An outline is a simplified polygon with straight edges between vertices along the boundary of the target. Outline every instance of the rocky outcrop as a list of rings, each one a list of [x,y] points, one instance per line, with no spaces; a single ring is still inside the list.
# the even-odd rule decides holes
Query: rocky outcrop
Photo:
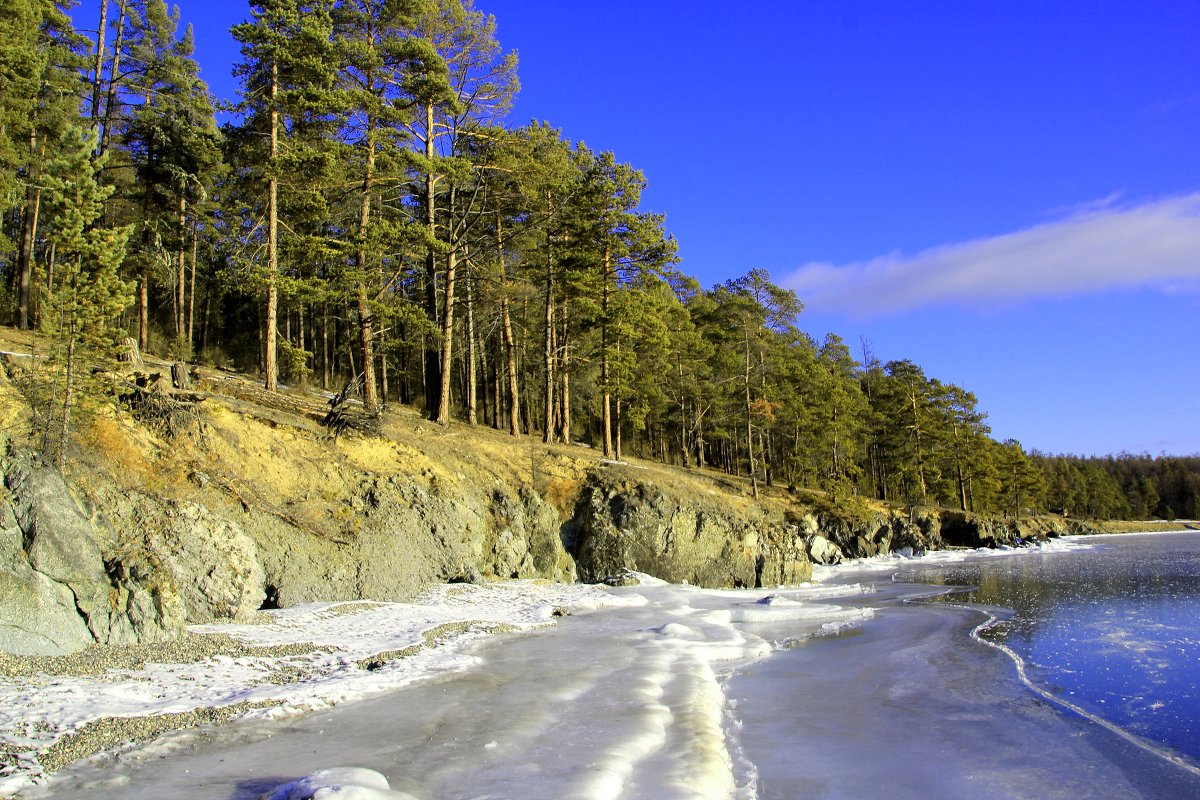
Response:
[[[173,586],[189,623],[204,623],[229,620],[247,621],[260,609],[265,598],[265,581],[256,544],[239,525],[196,503],[166,500],[142,493],[118,493],[107,486],[96,495],[97,504],[106,509],[105,521],[116,538],[116,563],[131,565],[165,585]]]
[[[347,524],[336,536],[321,535],[254,508],[242,514],[241,524],[257,545],[268,605],[286,606],[304,602],[348,599],[407,600],[431,583],[486,578],[545,578],[558,581],[574,581],[574,565],[560,542],[558,513],[531,490],[497,484],[491,487],[429,486],[410,476],[365,476],[344,503]]]
[[[811,564],[805,554],[805,541],[798,528],[769,507],[746,502],[735,508],[732,497],[712,498],[691,496],[657,485],[628,468],[602,467],[592,471],[583,486],[571,521],[564,527],[564,538],[583,581],[601,581],[617,577],[628,570],[644,572],[667,581],[717,587],[757,587],[799,583],[811,577]]]
[[[841,559],[867,558],[904,550],[919,553],[945,546],[937,518],[924,513],[906,514],[899,510],[872,510],[848,504],[844,511],[805,509],[802,504],[799,514],[799,526],[809,543],[810,557],[818,563],[838,563]]]
[[[190,623],[249,618],[260,608],[286,607],[297,603],[354,599],[407,600],[432,583],[469,579],[542,577],[558,581],[574,581],[574,565],[561,544],[559,513],[526,487],[448,485],[405,475],[386,476],[364,473],[324,520],[308,520],[254,503],[236,504],[213,493],[205,506],[100,486],[95,491],[97,505],[105,507],[125,554],[138,554],[156,564],[178,587]]]
[[[795,584],[810,578],[812,564],[836,564],[848,559],[873,557],[897,552],[916,554],[944,548],[1016,546],[1083,529],[1054,516],[1008,521],[941,509],[887,508],[853,499],[836,504],[824,499],[770,497],[757,502],[732,494],[705,495],[656,483],[635,469],[610,466],[592,470],[581,489],[573,517],[564,528],[564,539],[583,581],[614,580],[628,570],[644,572],[669,581],[711,586],[747,587]]]
[[[185,624],[250,619],[259,609],[306,602],[366,598],[381,600],[407,600],[432,582],[541,577],[559,581],[575,581],[574,563],[561,543],[559,513],[528,487],[449,485],[412,476],[361,474],[353,490],[334,511],[336,525],[315,526],[271,508],[232,502],[218,490],[203,496],[205,504],[122,489],[108,480],[87,481],[87,499],[96,512],[88,516],[72,496],[59,473],[30,454],[11,454],[3,460],[7,501],[0,505],[0,651],[28,654],[60,654],[94,643],[133,643],[177,635]]]
[[[809,511],[801,516],[800,527],[810,542],[810,556],[816,563],[836,563],[838,554],[829,548],[828,540],[845,558],[873,557],[899,551],[918,553],[950,547],[975,548],[1025,545],[1066,534],[1097,532],[1087,526],[1058,517],[1043,516],[1012,520],[997,519],[967,512],[939,509],[898,509],[862,512],[856,515]]]
[[[183,614],[172,584],[159,582],[156,569],[116,561],[110,570],[103,557],[91,521],[73,497],[58,472],[28,452],[3,445],[4,502],[0,506],[0,649],[13,653],[47,655],[70,652],[93,642],[120,644],[175,636],[182,628]]]

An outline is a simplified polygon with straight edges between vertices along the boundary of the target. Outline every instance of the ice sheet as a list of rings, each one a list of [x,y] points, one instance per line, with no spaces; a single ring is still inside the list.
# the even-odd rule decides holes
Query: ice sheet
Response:
[[[968,636],[975,612],[902,603],[932,591],[890,582],[895,566],[915,561],[891,558],[818,570],[822,582],[777,590],[707,590],[647,580],[642,586],[617,589],[524,582],[439,588],[413,604],[328,604],[271,612],[269,625],[209,627],[258,645],[309,641],[338,649],[289,659],[218,659],[189,667],[157,666],[100,680],[48,679],[0,684],[0,723],[10,739],[44,743],[97,716],[273,697],[284,704],[235,724],[168,735],[152,743],[98,756],[46,780],[30,772],[10,776],[0,790],[32,798],[256,798],[277,790],[343,797],[484,798],[580,798],[684,798],[1133,796],[1148,767],[1131,754],[1036,699],[1014,680],[1009,662]],[[514,625],[521,637],[486,637],[481,628],[461,624],[437,645],[369,672],[354,665],[358,659],[422,642],[431,631],[469,622]],[[1020,555],[1034,550],[935,554],[929,562]],[[307,676],[285,687],[263,681],[280,667],[297,668]],[[1187,783],[1166,788],[1186,792],[1197,787]],[[344,778],[368,776],[363,786]]]
[[[317,605],[271,612],[269,625],[205,627],[258,645],[308,641],[339,649],[283,660],[312,674],[286,687],[262,682],[278,665],[270,659],[217,659],[188,667],[153,665],[137,674],[113,676],[105,680],[55,679],[55,685],[7,684],[6,723],[48,738],[97,716],[268,698],[281,699],[286,719],[276,710],[253,712],[249,721],[210,731],[175,733],[148,745],[100,756],[31,787],[28,774],[10,777],[3,791],[21,790],[29,797],[253,797],[312,776],[319,769],[369,769],[387,777],[392,791],[423,798],[479,797],[566,798],[729,798],[741,791],[745,769],[730,752],[723,682],[732,669],[770,655],[776,642],[760,633],[782,623],[793,635],[819,634],[823,625],[863,618],[866,611],[833,603],[839,594],[858,602],[869,596],[862,586],[800,588],[783,591],[711,591],[654,582],[623,589],[516,582],[483,586],[441,587],[415,604]],[[524,638],[499,640],[466,630],[440,645],[368,672],[354,665],[357,659],[420,642],[431,629],[466,621],[513,624],[526,630]],[[31,722],[48,719],[53,727],[34,732]]]

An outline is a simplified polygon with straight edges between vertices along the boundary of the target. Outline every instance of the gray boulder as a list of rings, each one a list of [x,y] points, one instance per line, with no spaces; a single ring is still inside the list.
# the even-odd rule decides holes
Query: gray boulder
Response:
[[[829,565],[841,563],[844,559],[844,555],[839,547],[828,539],[820,535],[815,535],[808,541],[808,552],[810,560],[816,564]]]
[[[56,582],[34,570],[18,556],[14,558],[16,551],[5,548],[5,563],[0,569],[0,651],[26,655],[58,655],[81,649],[94,641],[86,622],[75,606],[75,597],[69,587]]]
[[[91,522],[70,493],[60,474],[33,454],[7,445],[3,452],[2,470],[6,495],[0,503],[0,650],[17,654],[52,655],[75,651],[93,642],[120,643],[152,640],[178,635],[184,620],[174,601],[173,585],[150,579],[151,573],[117,569],[110,575]]]
[[[265,600],[263,570],[259,562],[256,544],[237,524],[214,514],[202,506],[186,502],[168,507],[159,519],[160,525],[146,535],[145,547],[175,583],[189,622],[202,623],[223,620],[249,621]]]
[[[804,537],[780,516],[751,503],[740,509],[709,498],[668,491],[629,470],[607,467],[592,471],[582,489],[573,518],[566,529],[568,550],[574,555],[581,580],[599,582],[629,571],[643,572],[668,581],[714,587],[750,587],[795,584],[811,577],[811,564],[804,553]]]
[[[60,474],[31,454],[10,451],[5,470],[5,482],[10,494],[11,509],[21,536],[21,546],[31,570],[70,592],[74,609],[83,620],[95,641],[108,641],[108,579],[100,549],[93,538],[91,524],[71,495]]]

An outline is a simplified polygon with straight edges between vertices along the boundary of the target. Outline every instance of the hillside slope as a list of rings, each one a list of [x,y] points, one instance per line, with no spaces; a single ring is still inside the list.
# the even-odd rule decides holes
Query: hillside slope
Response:
[[[0,507],[0,650],[33,654],[67,653],[92,641],[120,644],[176,636],[186,623],[252,618],[258,609],[345,599],[404,600],[431,583],[516,577],[600,581],[637,569],[672,581],[714,586],[791,585],[809,578],[812,563],[897,550],[1012,542],[1017,536],[1066,530],[1062,520],[1012,526],[959,514],[891,509],[857,500],[834,504],[822,495],[769,488],[753,501],[741,481],[726,475],[641,462],[606,464],[588,446],[554,445],[478,427],[433,425],[409,407],[387,409],[376,432],[329,438],[321,424],[328,398],[298,389],[267,395],[251,378],[197,369],[196,386],[204,398],[171,436],[115,399],[81,420],[65,477],[40,461],[28,447],[29,408],[19,387],[28,377],[31,359],[5,354],[0,373],[0,457],[6,496]],[[147,370],[168,374],[169,364],[150,365]]]

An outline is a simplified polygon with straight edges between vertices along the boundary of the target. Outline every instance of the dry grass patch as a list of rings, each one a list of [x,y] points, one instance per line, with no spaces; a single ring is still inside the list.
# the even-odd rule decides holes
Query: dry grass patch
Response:
[[[93,418],[82,436],[82,444],[88,449],[102,453],[114,477],[124,480],[136,477],[138,483],[143,483],[152,470],[152,464],[146,454],[150,449],[149,437],[142,431],[136,431],[125,425],[113,415],[101,413]]]
[[[1138,533],[1172,531],[1200,530],[1200,525],[1194,522],[1178,521],[1146,520],[1148,521],[1094,521],[1089,523],[1104,533]]]

